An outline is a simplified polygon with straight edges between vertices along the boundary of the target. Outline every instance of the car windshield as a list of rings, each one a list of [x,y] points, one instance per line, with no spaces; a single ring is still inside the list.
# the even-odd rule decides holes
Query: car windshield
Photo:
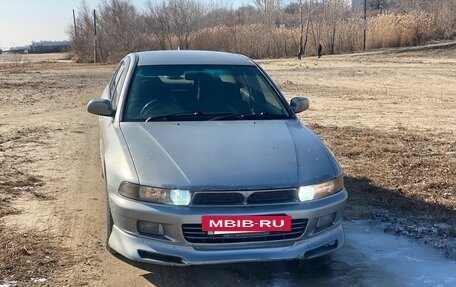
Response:
[[[204,65],[188,65],[182,66],[172,65],[170,66],[138,66],[135,71],[125,103],[123,115],[123,121],[145,121],[206,120],[281,119],[292,118],[284,102],[257,67],[253,66],[226,66]]]

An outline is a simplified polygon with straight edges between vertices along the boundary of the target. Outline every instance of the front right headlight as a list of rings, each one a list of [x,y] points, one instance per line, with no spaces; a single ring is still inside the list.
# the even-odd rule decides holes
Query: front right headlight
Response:
[[[191,198],[191,193],[189,190],[173,189],[168,189],[146,186],[136,184],[129,182],[124,181],[120,185],[118,192],[123,196],[129,198],[137,200],[145,201],[162,204],[177,205],[181,205],[186,206],[190,204]]]
[[[298,193],[299,199],[301,202],[313,200],[322,198],[336,193],[342,190],[344,186],[343,176],[342,175],[337,178],[329,181],[318,184],[305,186],[300,186]]]

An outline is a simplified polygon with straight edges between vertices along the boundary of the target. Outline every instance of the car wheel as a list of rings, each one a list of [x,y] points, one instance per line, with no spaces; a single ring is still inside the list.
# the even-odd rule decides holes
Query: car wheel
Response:
[[[117,252],[109,246],[109,238],[112,232],[113,226],[114,224],[112,216],[111,211],[108,200],[107,198],[106,211],[106,249],[112,254],[117,254]]]

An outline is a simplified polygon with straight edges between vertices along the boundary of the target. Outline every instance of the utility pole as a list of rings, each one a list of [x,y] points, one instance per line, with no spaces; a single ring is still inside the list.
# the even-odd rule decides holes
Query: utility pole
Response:
[[[76,10],[72,9],[73,16],[74,28],[74,37],[76,40],[77,36],[77,31],[76,22],[75,11]]]
[[[367,18],[367,0],[364,0],[364,20],[363,27],[364,31],[363,44],[363,51],[367,50],[366,49],[366,32],[368,27]]]
[[[297,56],[300,61],[301,59],[301,58],[304,52],[303,49],[303,28],[304,30],[303,23],[303,5],[302,0],[299,0],[300,21],[300,36],[298,52],[298,56]]]
[[[94,8],[93,12],[93,16],[94,32],[93,50],[93,54],[94,64],[98,63],[97,62],[97,53],[96,49],[97,41],[97,22],[96,11]]]

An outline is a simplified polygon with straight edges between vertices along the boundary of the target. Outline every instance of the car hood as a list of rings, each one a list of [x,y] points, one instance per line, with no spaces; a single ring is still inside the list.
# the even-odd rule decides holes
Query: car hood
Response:
[[[150,122],[146,123],[130,122],[121,122],[121,129],[127,143],[139,180],[140,184],[159,187],[203,189],[222,189],[227,190],[251,188],[269,188],[290,187],[321,182],[336,177],[338,172],[338,165],[321,140],[308,129],[295,120],[266,120],[262,121]]]

